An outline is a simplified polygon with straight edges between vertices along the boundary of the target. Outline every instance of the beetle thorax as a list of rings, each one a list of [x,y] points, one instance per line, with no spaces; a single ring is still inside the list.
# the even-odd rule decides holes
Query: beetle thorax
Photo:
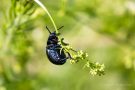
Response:
[[[54,44],[58,44],[58,37],[57,37],[55,32],[54,32],[50,34],[47,42],[47,45]]]

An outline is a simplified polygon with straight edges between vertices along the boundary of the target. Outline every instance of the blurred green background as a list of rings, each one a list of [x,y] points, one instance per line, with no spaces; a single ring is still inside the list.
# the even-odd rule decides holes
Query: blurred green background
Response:
[[[90,76],[89,71],[82,68],[83,64],[80,62],[76,64],[70,64],[68,60],[66,64],[60,66],[54,65],[50,63],[46,56],[45,50],[47,39],[49,34],[45,28],[47,25],[54,32],[54,28],[47,15],[38,5],[30,0],[1,0],[0,11],[0,90],[135,90],[135,0],[40,0],[48,9],[58,27],[63,26],[65,27],[59,31],[62,33],[61,37],[64,37],[66,42],[68,42],[75,48],[79,50],[81,49],[88,52],[91,61],[95,62],[104,63],[106,67],[104,76]]]

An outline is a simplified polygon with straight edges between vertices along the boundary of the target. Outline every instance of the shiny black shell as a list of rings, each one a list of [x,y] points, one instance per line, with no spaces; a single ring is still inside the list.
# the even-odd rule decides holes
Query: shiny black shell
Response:
[[[46,49],[46,53],[49,60],[49,61],[53,63],[53,64],[60,65],[64,64],[66,61],[67,60],[66,55],[64,52],[64,50],[61,50],[61,46],[62,45],[58,44],[58,37],[57,37],[55,32],[54,32],[50,34],[48,38]]]
[[[61,52],[61,46],[59,45],[52,45],[48,47],[47,46],[46,52],[47,56],[51,63],[52,62],[53,64],[60,65],[61,65],[65,63],[66,61],[66,56],[63,50]]]

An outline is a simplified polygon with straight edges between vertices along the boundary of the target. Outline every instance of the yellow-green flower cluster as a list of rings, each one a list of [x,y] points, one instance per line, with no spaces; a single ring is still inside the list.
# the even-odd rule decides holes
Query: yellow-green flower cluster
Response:
[[[98,76],[104,75],[104,68],[105,68],[104,64],[95,63],[91,63],[88,59],[88,54],[87,53],[82,51],[82,50],[77,51],[72,48],[69,44],[64,42],[64,38],[62,38],[61,40],[60,38],[60,43],[62,46],[62,48],[65,52],[70,54],[71,58],[70,59],[70,63],[72,64],[77,63],[77,62],[86,60],[86,65],[85,63],[84,67],[89,69],[90,70],[90,74],[94,76],[95,75],[100,75]]]
[[[87,61],[84,67],[86,67],[90,69],[90,74],[94,76],[95,75],[99,75],[100,76],[105,74],[104,70],[105,68],[104,64],[100,64],[96,62],[97,63],[92,63],[89,61]]]
[[[70,62],[71,64],[79,62],[81,60],[83,60],[87,58],[88,56],[89,55],[81,50],[79,51],[78,51],[74,54],[72,54],[72,58],[74,59],[70,60]]]

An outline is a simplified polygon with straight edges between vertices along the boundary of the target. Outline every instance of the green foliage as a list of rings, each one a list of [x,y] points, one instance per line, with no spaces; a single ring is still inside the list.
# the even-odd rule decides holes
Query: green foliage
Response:
[[[34,18],[31,16],[34,12],[35,9],[34,6],[33,2],[29,0],[11,0],[11,6],[9,6],[7,11],[3,12],[5,16],[3,25],[0,30],[1,30],[0,33],[0,66],[2,70],[0,73],[0,79],[3,78],[5,78],[1,80],[0,90],[3,90],[8,89],[13,90],[13,88],[7,88],[11,86],[13,85],[7,83],[14,83],[18,82],[18,80],[22,81],[21,85],[23,82],[23,79],[28,77],[26,77],[26,66],[29,58],[31,54],[30,49],[31,44],[32,46],[32,39],[30,39],[30,35],[29,37],[30,32],[34,27],[31,22]],[[7,87],[2,89],[1,85],[6,86],[8,86]]]
[[[135,72],[134,74],[135,66],[135,24],[135,1],[133,0],[39,0],[47,7],[51,14],[57,26],[64,26],[64,29],[59,31],[61,33],[59,37],[60,44],[62,44],[63,49],[71,54],[72,58],[71,60],[67,60],[66,64],[62,66],[57,66],[50,63],[47,59],[44,50],[48,36],[48,34],[45,30],[45,26],[53,27],[53,25],[49,18],[47,13],[34,2],[34,0],[1,0],[0,11],[0,90],[90,90],[88,89],[95,90],[135,90],[135,85],[134,87],[135,79],[134,80]],[[93,77],[91,75],[102,75],[105,74],[104,76],[100,77],[97,76]],[[56,30],[58,28],[56,27],[50,31]],[[98,62],[103,63],[105,64],[99,64]],[[69,42],[71,43],[65,43],[65,41]],[[89,76],[88,72],[91,74]],[[64,37],[64,39],[61,38]]]

